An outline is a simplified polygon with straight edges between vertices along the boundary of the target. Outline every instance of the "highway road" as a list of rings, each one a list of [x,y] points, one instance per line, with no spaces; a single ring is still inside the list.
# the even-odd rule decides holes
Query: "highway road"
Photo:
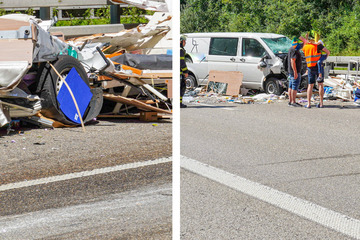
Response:
[[[360,193],[359,189],[360,177],[359,118],[360,108],[352,104],[338,101],[327,101],[323,109],[289,108],[286,103],[258,104],[189,104],[188,108],[181,110],[181,239],[360,239]]]
[[[26,128],[18,129],[10,135],[3,134],[0,138],[0,239],[148,239],[171,239],[172,235],[172,131],[171,121],[163,121],[155,123],[148,123],[135,120],[102,120],[95,124],[86,126],[86,133],[81,128],[47,129]]]

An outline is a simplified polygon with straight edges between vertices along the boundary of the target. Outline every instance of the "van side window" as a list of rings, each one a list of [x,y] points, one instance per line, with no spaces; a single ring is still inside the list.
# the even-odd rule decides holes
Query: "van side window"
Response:
[[[266,51],[262,45],[255,39],[247,38],[243,38],[242,41],[242,56],[246,56],[257,57],[261,58],[262,57],[265,55]]]
[[[232,56],[236,56],[237,54],[238,38],[211,38],[209,53],[209,55],[217,55]]]

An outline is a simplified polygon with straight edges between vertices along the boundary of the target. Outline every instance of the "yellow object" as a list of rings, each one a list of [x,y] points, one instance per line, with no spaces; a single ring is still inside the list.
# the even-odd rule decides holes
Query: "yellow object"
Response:
[[[312,34],[314,37],[315,42],[318,42],[320,39],[320,33],[314,30],[310,31],[312,32]]]

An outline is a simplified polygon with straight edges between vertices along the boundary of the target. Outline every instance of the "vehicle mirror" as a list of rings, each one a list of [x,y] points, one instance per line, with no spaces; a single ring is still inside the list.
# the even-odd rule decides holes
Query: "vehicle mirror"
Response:
[[[51,20],[51,24],[52,26],[56,24],[58,21],[58,20],[57,16],[53,16],[53,18]]]
[[[265,53],[264,59],[271,59],[271,56],[267,53]]]

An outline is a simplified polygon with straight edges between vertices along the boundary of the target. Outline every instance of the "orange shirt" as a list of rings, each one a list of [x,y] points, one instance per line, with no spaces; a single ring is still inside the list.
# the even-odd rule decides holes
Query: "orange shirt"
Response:
[[[305,55],[306,61],[308,67],[312,67],[316,66],[321,56],[321,53],[318,53],[317,48],[317,44],[309,43],[303,47],[303,51]]]

